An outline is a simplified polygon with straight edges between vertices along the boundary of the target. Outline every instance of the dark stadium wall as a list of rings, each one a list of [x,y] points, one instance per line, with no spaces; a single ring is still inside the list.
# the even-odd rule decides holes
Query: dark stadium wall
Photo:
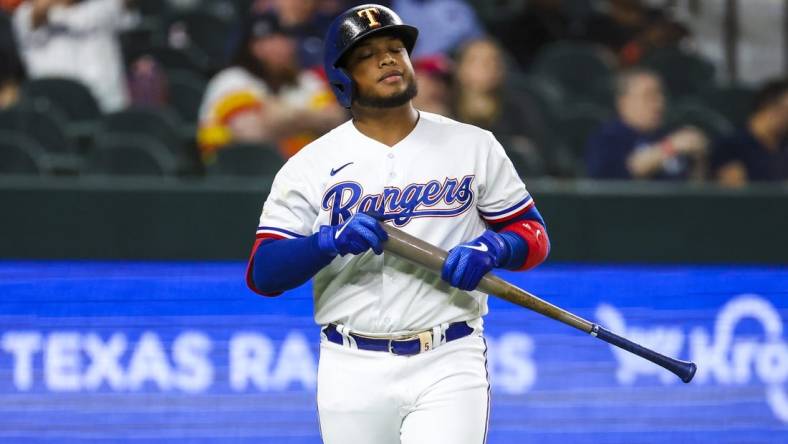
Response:
[[[259,215],[271,181],[210,181],[195,183],[168,181],[135,180],[121,181],[51,179],[45,181],[3,179],[0,183],[0,231],[0,259],[130,259],[153,260],[178,259],[244,259],[250,251]],[[734,193],[709,187],[690,188],[666,185],[576,183],[570,185],[531,181],[529,188],[546,220],[553,244],[549,261],[589,262],[788,264],[788,229],[788,194],[784,188],[754,188]]]

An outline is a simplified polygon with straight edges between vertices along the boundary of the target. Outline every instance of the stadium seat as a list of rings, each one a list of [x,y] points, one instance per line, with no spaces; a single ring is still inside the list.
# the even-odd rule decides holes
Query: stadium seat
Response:
[[[175,29],[182,30],[188,37],[187,48],[195,54],[205,65],[210,70],[218,70],[225,64],[227,57],[227,44],[226,37],[232,32],[233,24],[213,14],[202,11],[191,11],[172,15],[167,22],[166,28],[171,35]]]
[[[176,160],[161,142],[153,138],[142,135],[125,135],[123,136],[104,136],[99,138],[93,151],[87,156],[83,170],[83,175],[153,176],[167,177],[176,175],[178,166]]]
[[[94,122],[101,114],[97,101],[87,87],[78,81],[65,78],[42,78],[31,80],[23,86],[23,96],[30,98],[49,100],[67,117],[70,123]]]
[[[578,166],[582,165],[587,140],[591,133],[612,118],[613,114],[611,110],[592,103],[579,103],[571,106],[562,111],[556,124],[554,130],[564,144],[568,149]]]
[[[170,106],[177,112],[182,120],[191,124],[197,123],[199,109],[207,84],[207,82],[200,76],[192,72],[179,70],[174,70],[167,73],[168,84],[169,102]]]
[[[709,87],[700,92],[700,94],[693,97],[701,102],[707,107],[717,112],[725,117],[735,126],[743,126],[746,122],[751,107],[754,94],[753,90],[740,86],[731,86],[727,87]]]
[[[695,55],[684,52],[677,49],[665,48],[646,55],[642,65],[659,73],[667,88],[669,95],[673,97],[681,97],[695,94],[714,82],[714,66],[709,62]]]
[[[206,12],[228,23],[235,23],[241,16],[245,17],[247,12],[250,11],[251,7],[252,1],[222,0],[201,0],[198,10]]]
[[[559,178],[574,178],[582,175],[584,171],[584,160],[576,155],[560,138],[556,138],[551,143],[544,155],[546,164],[546,174],[552,177]]]
[[[557,82],[547,77],[535,76],[525,76],[510,73],[507,77],[507,83],[505,87],[507,91],[513,94],[524,94],[532,100],[541,110],[545,121],[550,122],[554,121],[557,117],[566,100],[563,89]]]
[[[143,17],[160,17],[169,11],[170,2],[162,0],[135,0],[135,7],[140,13]]]
[[[141,108],[129,108],[129,109],[106,115],[100,125],[101,136],[144,136],[158,142],[163,149],[174,157],[182,173],[192,173],[196,167],[197,153],[182,134],[180,130],[181,125],[179,117],[169,110],[163,109]]]
[[[235,5],[236,10],[242,13],[250,10],[255,1],[256,0],[231,0]]]
[[[58,113],[46,107],[42,109],[36,109],[31,106],[22,105],[0,112],[0,130],[18,133],[36,142],[45,152],[52,172],[71,174],[77,173],[81,162],[79,153],[74,144],[67,134],[66,125]]]
[[[584,99],[595,104],[606,108],[613,109],[616,107],[616,103],[614,80],[613,78],[597,78],[589,86]]]
[[[707,107],[702,103],[696,100],[689,99],[685,99],[670,107],[666,115],[666,120],[665,125],[670,129],[675,129],[687,125],[692,125],[697,127],[705,132],[709,138],[713,140],[731,133],[734,129],[732,123],[726,119],[723,115]]]
[[[200,73],[208,73],[209,69],[206,60],[193,52],[194,51],[176,49],[161,45],[155,45],[145,50],[145,54],[149,55],[157,61],[162,66],[167,70],[182,70]]]
[[[44,149],[32,139],[22,134],[0,131],[0,174],[15,175],[39,175],[47,171],[46,158]]]
[[[207,166],[207,174],[214,176],[255,176],[274,175],[284,165],[285,161],[280,155],[275,147],[266,145],[256,144],[239,144],[231,145],[220,150],[214,163]]]
[[[508,137],[504,135],[496,135],[496,137],[502,145],[516,170],[521,177],[533,178],[545,175],[546,171],[546,166],[539,146],[536,141],[522,136],[518,137]]]
[[[590,95],[588,85],[598,82],[602,79],[610,79],[613,73],[613,63],[607,60],[596,46],[587,43],[569,42],[563,41],[549,45],[541,50],[537,55],[533,65],[533,73],[538,76],[553,79],[567,92],[567,96],[580,100]]]
[[[56,112],[39,111],[23,104],[0,112],[0,130],[19,132],[24,134],[39,143],[47,152],[57,154],[77,154],[66,133],[65,124]]]

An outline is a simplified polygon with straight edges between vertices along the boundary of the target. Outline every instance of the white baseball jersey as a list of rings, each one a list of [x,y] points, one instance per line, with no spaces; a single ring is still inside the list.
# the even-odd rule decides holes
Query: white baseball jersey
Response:
[[[482,234],[489,222],[500,221],[532,205],[532,199],[502,147],[490,132],[431,113],[420,112],[420,117],[413,131],[392,148],[366,136],[349,121],[311,143],[289,160],[277,174],[261,215],[258,234],[292,238],[308,236],[318,231],[320,226],[340,224],[359,211],[375,210],[385,215],[386,221],[421,239],[447,250]],[[368,251],[360,255],[338,256],[314,277],[314,301],[315,319],[318,324],[340,323],[357,332],[371,334],[404,334],[425,330],[444,323],[476,319],[487,313],[487,296],[479,291],[467,292],[450,286],[437,275],[384,252],[381,256]]]

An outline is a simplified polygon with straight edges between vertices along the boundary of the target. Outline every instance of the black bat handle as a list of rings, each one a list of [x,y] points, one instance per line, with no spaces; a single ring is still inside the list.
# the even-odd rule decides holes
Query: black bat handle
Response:
[[[609,331],[594,323],[590,334],[608,343],[630,352],[654,363],[670,371],[678,376],[682,381],[686,383],[690,382],[696,373],[697,367],[695,363],[674,359],[666,356],[644,347],[627,339]]]

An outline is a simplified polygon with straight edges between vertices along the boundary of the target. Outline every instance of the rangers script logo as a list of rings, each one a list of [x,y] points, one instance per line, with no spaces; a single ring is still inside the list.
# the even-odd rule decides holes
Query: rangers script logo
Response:
[[[400,227],[409,223],[415,217],[452,217],[463,213],[473,204],[474,196],[472,186],[475,176],[470,174],[461,179],[447,178],[441,183],[435,180],[424,183],[411,183],[403,188],[393,187],[386,187],[381,194],[364,194],[362,186],[356,182],[340,182],[330,187],[323,196],[322,209],[331,212],[330,225],[338,225],[349,219],[355,212],[373,212],[383,215],[383,220],[392,220],[395,225]]]

